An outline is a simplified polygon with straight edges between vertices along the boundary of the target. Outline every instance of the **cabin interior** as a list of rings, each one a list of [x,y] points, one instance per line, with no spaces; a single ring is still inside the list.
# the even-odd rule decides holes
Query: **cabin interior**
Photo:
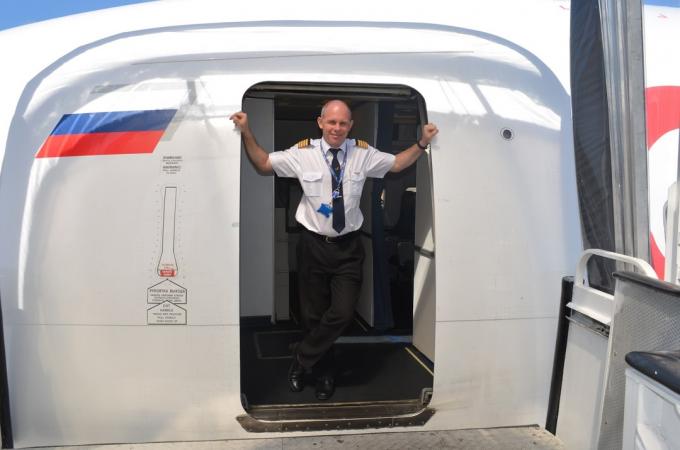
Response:
[[[354,320],[336,343],[335,354],[337,369],[335,395],[328,401],[319,403],[314,394],[313,381],[300,393],[289,392],[286,376],[293,346],[301,339],[302,331],[297,292],[296,247],[301,227],[294,218],[302,193],[298,180],[258,175],[245,156],[241,161],[241,252],[240,256],[241,392],[243,407],[255,418],[286,417],[286,411],[298,418],[305,410],[313,417],[319,413],[318,408],[351,408],[369,401],[373,407],[391,408],[392,414],[419,411],[432,395],[434,359],[434,283],[432,277],[418,275],[417,265],[428,266],[434,262],[432,227],[431,181],[428,158],[423,156],[417,164],[398,174],[389,173],[384,179],[367,179],[361,201],[364,220],[360,235],[366,251],[363,285]],[[406,86],[272,83],[261,83],[250,88],[243,97],[243,106],[258,141],[264,149],[286,149],[305,138],[320,138],[320,132],[316,120],[324,102],[334,98],[344,99],[352,109],[354,124],[349,138],[363,139],[379,150],[396,153],[413,144],[426,117],[424,101],[416,91]]]

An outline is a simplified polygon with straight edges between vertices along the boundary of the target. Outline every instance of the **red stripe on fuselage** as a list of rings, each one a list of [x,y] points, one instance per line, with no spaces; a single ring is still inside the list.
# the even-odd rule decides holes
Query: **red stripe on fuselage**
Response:
[[[153,131],[115,132],[62,135],[51,135],[47,139],[36,156],[36,158],[61,157],[84,156],[152,153],[164,132],[162,129]]]
[[[665,270],[665,258],[655,241],[654,237],[650,232],[650,247],[651,253],[652,265],[657,274],[660,280],[664,280]]]
[[[646,104],[647,146],[648,151],[661,136],[670,131],[680,127],[680,86],[656,86],[645,89]]]

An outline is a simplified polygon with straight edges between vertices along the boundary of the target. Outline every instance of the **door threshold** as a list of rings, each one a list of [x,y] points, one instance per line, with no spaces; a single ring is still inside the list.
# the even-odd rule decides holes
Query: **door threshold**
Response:
[[[415,426],[423,425],[431,418],[435,410],[424,405],[420,399],[407,400],[366,402],[326,403],[295,405],[274,405],[252,406],[248,409],[248,414],[238,416],[237,420],[246,431],[253,432],[282,432],[377,428]]]

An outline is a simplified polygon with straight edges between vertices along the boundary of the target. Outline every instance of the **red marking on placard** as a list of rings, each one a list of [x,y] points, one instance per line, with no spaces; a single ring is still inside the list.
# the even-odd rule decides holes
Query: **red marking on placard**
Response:
[[[104,155],[152,153],[164,133],[164,130],[156,130],[152,131],[114,132],[61,135],[51,135],[47,139],[36,156],[36,158],[63,157]]]
[[[160,276],[165,277],[173,277],[176,275],[176,271],[173,269],[161,269],[159,272]]]

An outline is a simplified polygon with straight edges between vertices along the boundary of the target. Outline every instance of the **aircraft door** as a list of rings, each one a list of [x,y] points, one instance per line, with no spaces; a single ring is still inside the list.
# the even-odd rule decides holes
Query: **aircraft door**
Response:
[[[270,316],[275,320],[277,316],[287,316],[287,295],[284,301],[275,302],[275,280],[281,279],[275,271],[282,271],[284,267],[285,255],[284,248],[278,245],[282,251],[275,252],[274,209],[274,176],[260,176],[244,153],[240,166],[241,179],[240,194],[241,198],[240,243],[240,315],[244,317],[255,317]],[[243,110],[248,114],[249,124],[261,147],[270,151],[274,148],[274,99],[245,97],[243,101]],[[280,299],[287,288],[281,283],[276,283],[276,296]],[[281,262],[278,258],[284,258]]]

